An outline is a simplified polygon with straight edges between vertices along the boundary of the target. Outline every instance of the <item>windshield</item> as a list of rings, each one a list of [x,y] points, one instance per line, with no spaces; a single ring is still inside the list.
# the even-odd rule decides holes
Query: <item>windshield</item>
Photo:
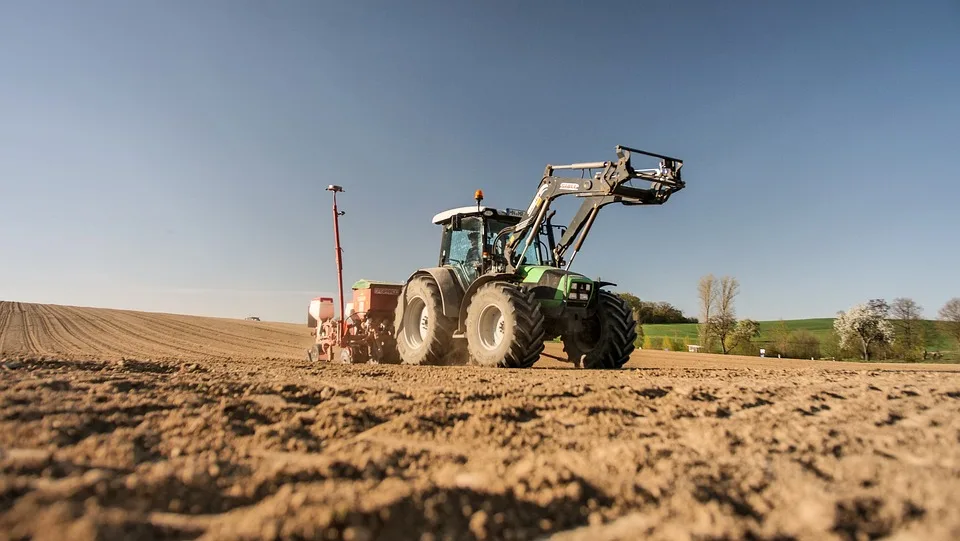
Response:
[[[519,265],[542,265],[546,257],[546,243],[541,240],[538,235],[536,240],[526,251],[520,261],[515,264]],[[485,240],[486,245],[491,245],[498,233],[506,227],[516,225],[517,221],[506,221],[490,218],[487,221]],[[503,240],[499,244],[493,248],[498,254],[502,253]]]

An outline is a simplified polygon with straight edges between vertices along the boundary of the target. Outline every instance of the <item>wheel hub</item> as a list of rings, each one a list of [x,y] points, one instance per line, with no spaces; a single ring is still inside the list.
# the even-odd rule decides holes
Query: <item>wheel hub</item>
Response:
[[[429,314],[427,306],[423,299],[419,297],[415,297],[408,302],[408,306],[403,316],[402,337],[410,347],[415,349],[420,347],[426,340],[429,328]]]
[[[418,319],[419,321],[419,332],[420,340],[422,341],[426,339],[429,327],[429,316],[428,311],[426,305],[424,305],[421,311]]]
[[[493,350],[497,348],[503,340],[505,327],[505,320],[502,312],[496,305],[488,305],[482,311],[478,320],[478,336],[483,347],[489,350]]]

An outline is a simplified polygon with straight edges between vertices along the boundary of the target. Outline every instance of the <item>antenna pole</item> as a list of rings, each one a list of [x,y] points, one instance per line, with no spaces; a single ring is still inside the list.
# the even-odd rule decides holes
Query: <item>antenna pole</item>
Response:
[[[342,263],[342,248],[340,243],[339,228],[339,217],[345,213],[338,211],[337,200],[337,192],[344,192],[343,187],[332,185],[326,189],[333,192],[333,216],[335,239],[335,247],[338,282],[339,304],[341,318],[337,340],[338,347],[343,347],[343,338],[346,333],[346,320],[344,302],[343,286]]]

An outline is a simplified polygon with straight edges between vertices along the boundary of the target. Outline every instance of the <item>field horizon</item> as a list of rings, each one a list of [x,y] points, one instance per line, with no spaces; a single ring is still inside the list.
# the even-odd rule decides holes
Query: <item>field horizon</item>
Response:
[[[761,335],[751,342],[759,345],[769,343],[773,340],[772,335],[778,324],[782,321],[789,332],[800,331],[808,331],[823,344],[829,336],[833,328],[834,318],[806,318],[808,319],[773,320],[759,321]],[[684,323],[680,324],[648,324],[642,326],[645,336],[679,339],[686,339],[689,343],[696,344],[698,340],[697,323]],[[923,319],[922,322],[926,337],[926,347],[928,351],[933,351],[956,353],[957,349],[956,345],[952,344],[949,338],[936,331],[937,320]]]

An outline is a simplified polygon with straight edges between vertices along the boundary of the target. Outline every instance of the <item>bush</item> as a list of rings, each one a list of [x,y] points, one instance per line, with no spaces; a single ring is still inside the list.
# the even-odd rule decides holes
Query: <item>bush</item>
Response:
[[[664,345],[664,338],[661,336],[656,336],[652,337],[648,336],[644,338],[644,349],[653,349],[658,350],[663,349]]]
[[[791,332],[788,339],[786,355],[787,357],[799,359],[808,359],[812,358],[817,359],[821,357],[821,353],[820,342],[810,331],[801,329],[797,331]]]
[[[644,337],[644,333],[642,325],[639,323],[637,323],[636,330],[637,334],[637,338],[635,339],[634,344],[637,347],[644,347],[645,342]]]
[[[909,348],[898,342],[891,345],[891,351],[892,355],[895,359],[910,362],[918,362],[923,359],[924,348],[920,347]]]
[[[685,338],[674,337],[672,338],[666,338],[665,343],[665,347],[673,351],[686,351],[687,347],[687,343]]]
[[[862,355],[858,348],[852,342],[845,347],[841,347],[839,343],[839,337],[835,331],[831,329],[824,340],[821,345],[821,351],[823,356],[829,358],[833,358],[837,360],[855,360],[860,359]]]
[[[729,351],[729,354],[751,356],[759,356],[759,352],[760,348],[759,344],[753,342],[748,340],[742,340],[733,348]],[[769,356],[769,350],[765,355]]]

